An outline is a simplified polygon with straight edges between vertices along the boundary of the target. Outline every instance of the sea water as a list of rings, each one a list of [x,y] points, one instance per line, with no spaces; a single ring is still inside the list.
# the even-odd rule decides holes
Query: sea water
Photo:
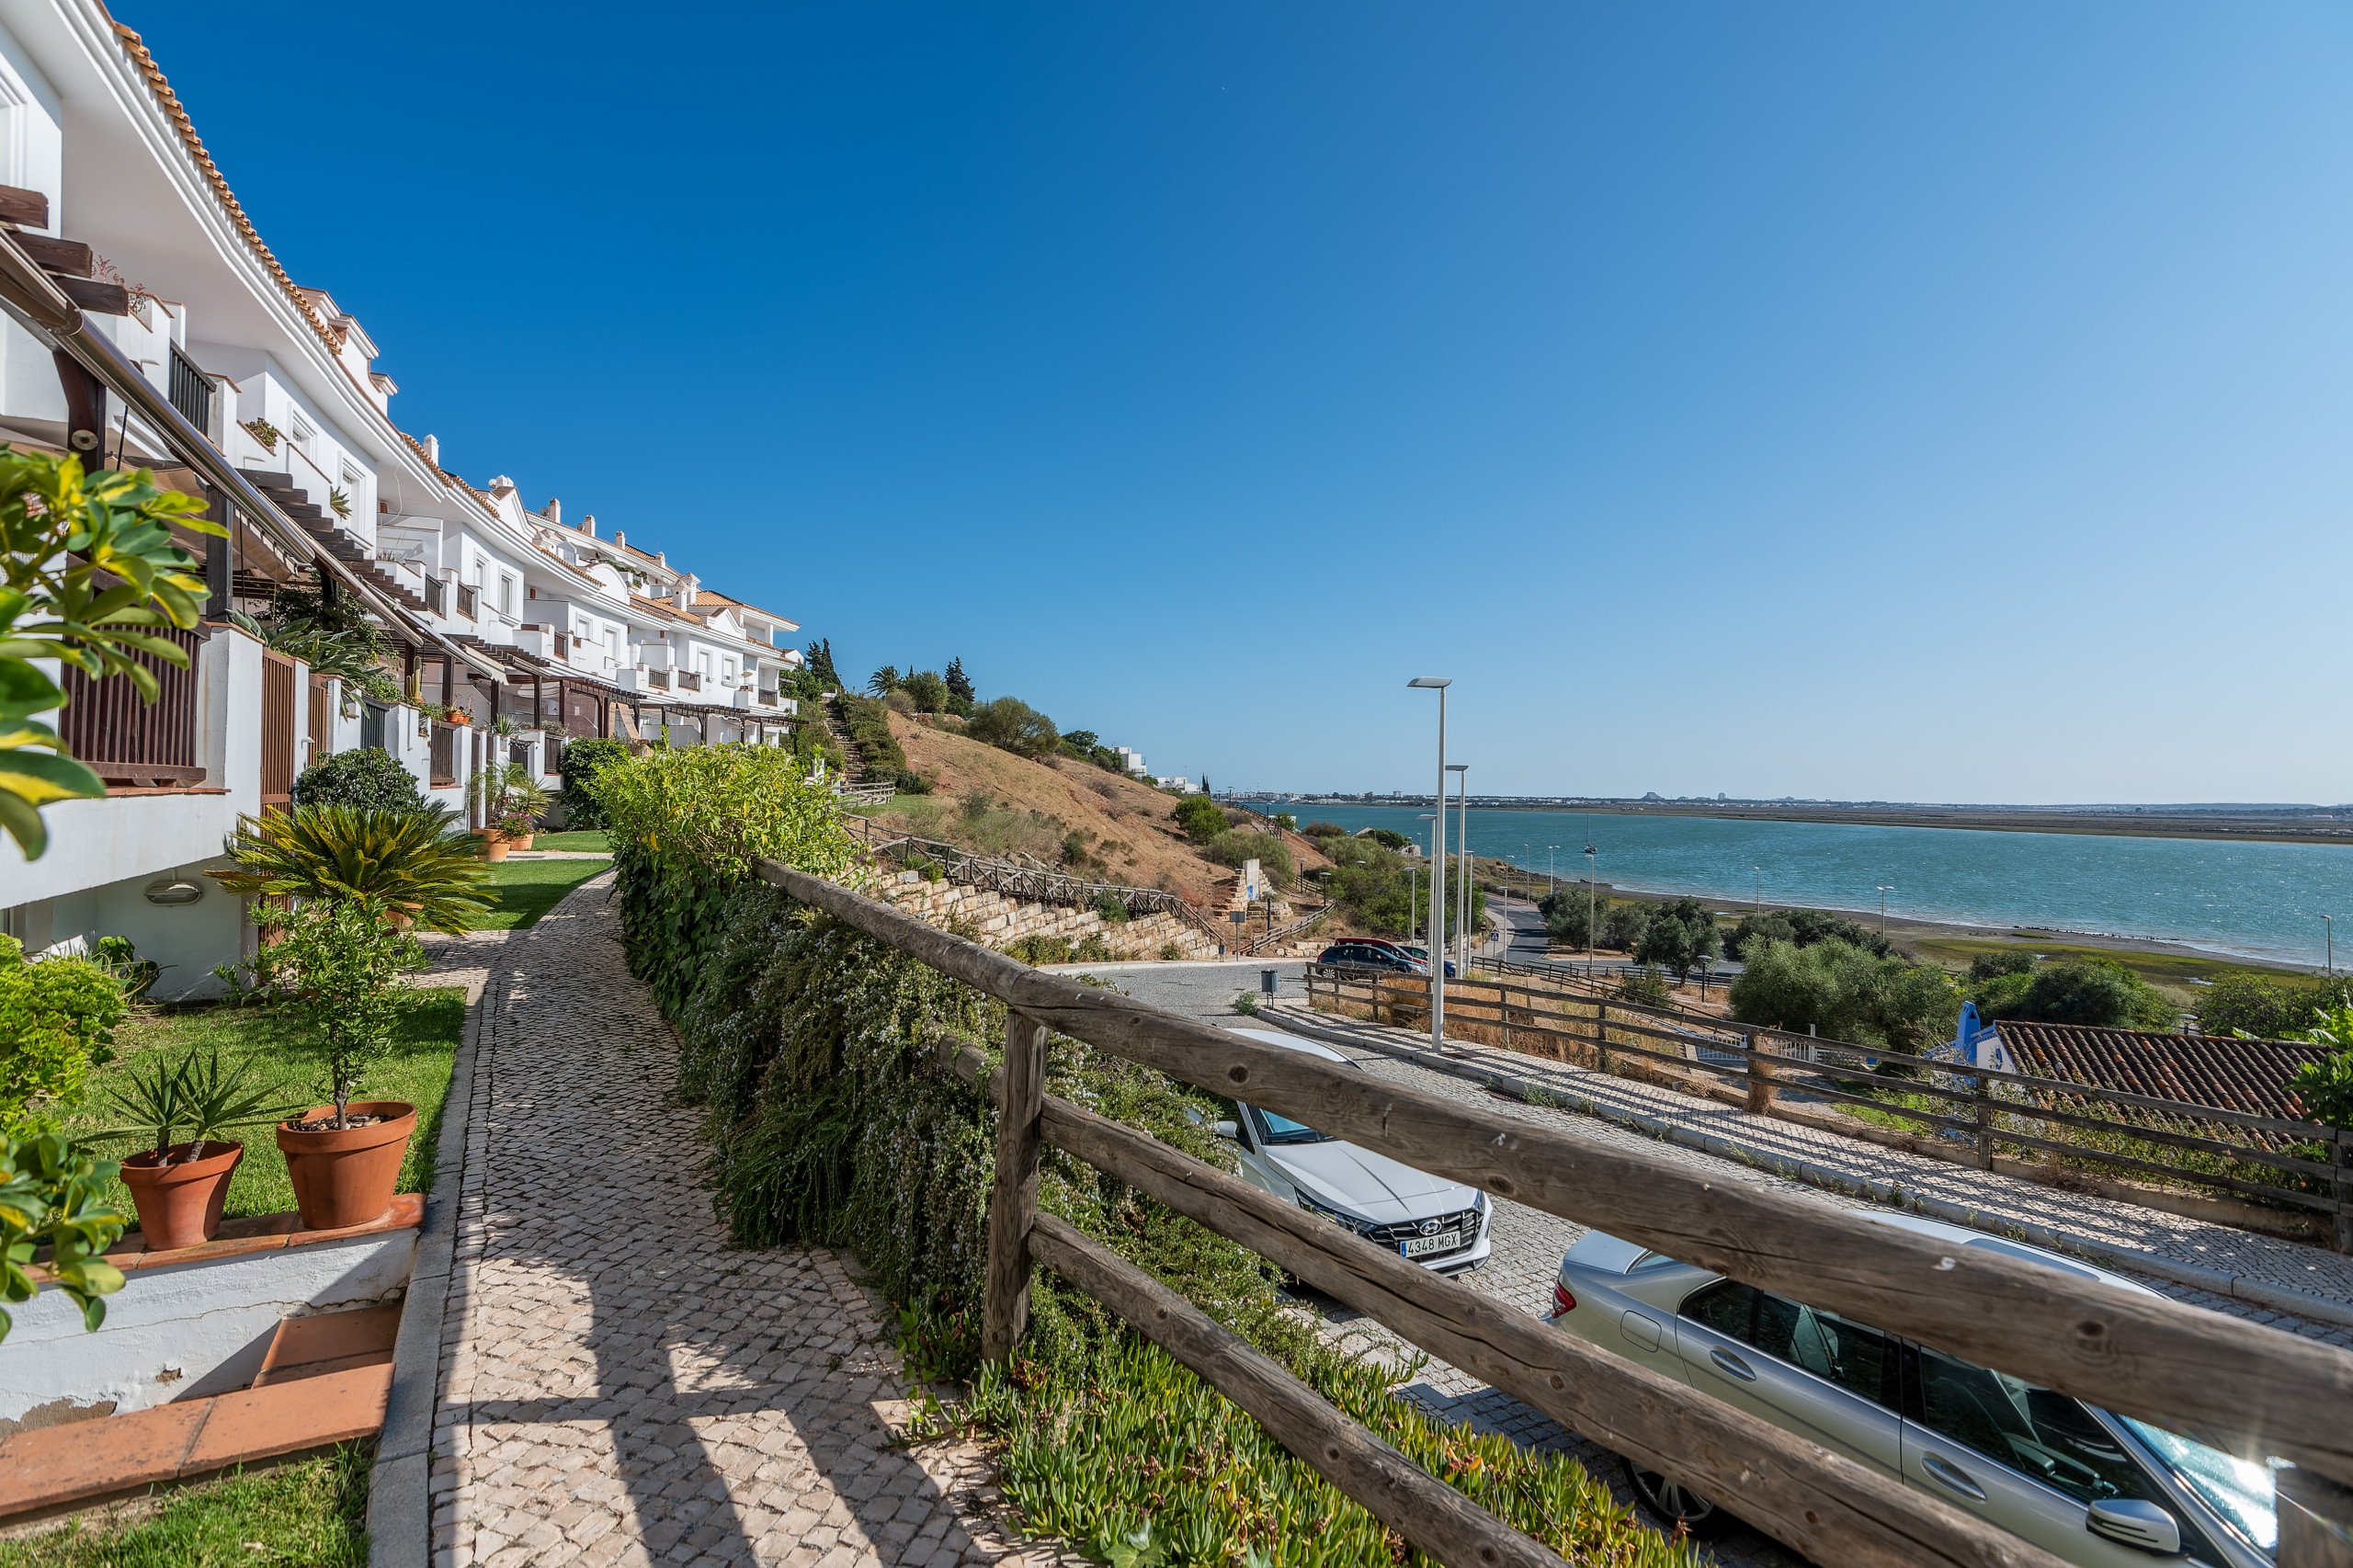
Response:
[[[1755,900],[1878,915],[1884,885],[1887,914],[1939,922],[2154,938],[2275,962],[2320,966],[2326,951],[2323,916],[2353,914],[2353,846],[1589,812],[1480,811],[1469,813],[1473,852],[1580,880],[1592,845],[1600,881],[1629,891],[1701,895],[1717,908],[1739,912]],[[1302,823],[1323,819],[1350,829],[1384,826],[1427,843],[1430,825],[1415,808],[1332,806],[1291,808]],[[1454,813],[1449,806],[1448,842],[1454,848]]]

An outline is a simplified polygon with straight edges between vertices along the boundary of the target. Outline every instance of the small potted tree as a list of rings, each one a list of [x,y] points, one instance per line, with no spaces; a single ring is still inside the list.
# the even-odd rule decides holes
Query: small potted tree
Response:
[[[218,1234],[227,1191],[244,1153],[244,1142],[224,1136],[232,1129],[275,1121],[301,1108],[287,1103],[281,1086],[248,1085],[245,1064],[224,1065],[216,1049],[201,1059],[193,1051],[176,1062],[158,1060],[108,1092],[112,1108],[128,1119],[128,1125],[105,1133],[108,1138],[134,1137],[151,1146],[122,1160],[120,1176],[131,1191],[142,1234],[150,1250],[171,1250],[199,1244]]]
[[[369,1069],[389,1053],[404,1008],[404,997],[393,983],[400,971],[423,966],[425,956],[414,937],[389,926],[376,900],[354,898],[315,901],[272,923],[278,934],[261,955],[270,990],[290,1002],[307,1025],[311,1045],[323,1064],[330,1101],[278,1124],[276,1131],[305,1229],[333,1230],[370,1222],[389,1211],[416,1118],[415,1106],[407,1102],[356,1099]]]

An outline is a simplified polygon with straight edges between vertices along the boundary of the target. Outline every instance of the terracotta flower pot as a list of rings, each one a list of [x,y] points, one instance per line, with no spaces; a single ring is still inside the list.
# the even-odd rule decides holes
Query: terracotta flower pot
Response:
[[[383,1118],[368,1125],[342,1130],[299,1131],[291,1121],[275,1129],[278,1146],[285,1156],[303,1229],[330,1230],[367,1223],[381,1217],[391,1208],[408,1142],[415,1128],[415,1107],[404,1101],[352,1101],[347,1108],[349,1115]],[[332,1105],[307,1110],[299,1121],[316,1121],[333,1117]]]
[[[491,862],[499,862],[505,859],[512,846],[511,842],[504,834],[495,830],[474,830],[474,835],[482,841],[484,859]]]
[[[535,834],[526,834],[510,837],[510,846],[513,849],[528,851],[532,848]]]
[[[168,1152],[174,1164],[159,1164],[153,1149],[122,1160],[120,1174],[131,1195],[142,1234],[150,1250],[171,1250],[193,1246],[215,1237],[221,1225],[225,1195],[243,1153],[243,1142],[209,1141],[204,1157],[191,1162],[185,1157],[194,1145],[187,1142],[173,1145]]]

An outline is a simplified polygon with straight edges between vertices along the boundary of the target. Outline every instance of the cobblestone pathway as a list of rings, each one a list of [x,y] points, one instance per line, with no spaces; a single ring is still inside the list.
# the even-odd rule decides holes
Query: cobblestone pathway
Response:
[[[730,1251],[695,1176],[697,1114],[664,1103],[674,1076],[672,1036],[622,962],[605,874],[583,885],[533,927],[444,948],[436,976],[484,983],[452,1288],[446,1306],[431,1485],[436,1568],[521,1568],[527,1564],[926,1565],[1061,1561],[1047,1548],[1009,1542],[993,1525],[980,1456],[961,1447],[893,1448],[892,1428],[906,1416],[884,1302],[857,1282],[850,1259],[821,1250]]]

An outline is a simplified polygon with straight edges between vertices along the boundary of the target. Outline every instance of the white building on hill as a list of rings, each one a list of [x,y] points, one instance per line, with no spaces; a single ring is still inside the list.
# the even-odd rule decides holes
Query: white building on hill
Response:
[[[97,699],[77,671],[61,676],[72,700],[54,721],[76,755],[109,782],[108,798],[49,806],[50,850],[34,863],[0,837],[0,928],[36,951],[72,938],[122,935],[168,968],[159,996],[203,994],[214,966],[251,949],[248,912],[202,874],[239,816],[284,808],[301,767],[336,750],[375,745],[399,759],[432,796],[462,812],[468,778],[489,763],[520,760],[552,784],[567,739],[779,744],[798,715],[779,684],[800,665],[791,619],[707,588],[691,571],[600,531],[593,517],[567,526],[555,500],[530,508],[504,476],[480,487],[441,467],[439,442],[399,428],[376,342],[327,291],[295,284],[252,226],[148,50],[95,0],[0,0],[0,441],[83,455],[86,465],[153,466],[165,484],[204,496],[234,538],[188,536],[210,589],[203,625],[177,637],[192,656],[153,707]],[[400,699],[379,701],[268,649],[228,620],[233,610],[266,617],[280,590],[315,588],[359,604],[396,650],[384,670]]]

